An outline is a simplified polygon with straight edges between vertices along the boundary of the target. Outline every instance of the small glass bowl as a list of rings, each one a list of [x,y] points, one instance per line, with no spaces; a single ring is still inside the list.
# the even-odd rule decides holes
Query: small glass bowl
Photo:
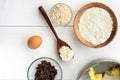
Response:
[[[55,80],[62,80],[63,76],[63,74],[62,69],[59,63],[53,59],[48,57],[42,57],[40,58],[39,58],[33,61],[30,65],[27,72],[27,76],[28,80],[34,80],[35,76],[34,76],[36,71],[36,67],[39,66],[37,65],[41,63],[41,61],[46,60],[46,61],[51,63],[51,65],[55,66],[55,67],[57,70],[57,74],[55,78]]]
[[[54,5],[53,6],[50,10],[50,13],[49,14],[51,22],[57,26],[64,26],[68,25],[71,21],[73,16],[72,10],[67,4],[63,3],[58,3]],[[64,24],[58,24],[54,21],[56,20],[53,20],[52,16],[51,16],[53,12],[53,11],[56,7],[57,6],[59,5],[63,5],[67,7],[68,9],[69,7],[70,13],[71,15],[69,20],[67,20],[69,21]]]

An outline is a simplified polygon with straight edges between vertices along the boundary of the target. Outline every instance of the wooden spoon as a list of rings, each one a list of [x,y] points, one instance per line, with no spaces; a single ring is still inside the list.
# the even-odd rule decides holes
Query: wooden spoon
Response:
[[[48,24],[50,28],[54,34],[57,40],[57,49],[59,57],[62,59],[60,56],[60,52],[59,51],[62,46],[66,46],[70,48],[72,51],[72,48],[65,42],[59,38],[51,23],[51,22],[46,13],[43,7],[41,6],[40,5],[39,9],[42,14],[44,18]]]

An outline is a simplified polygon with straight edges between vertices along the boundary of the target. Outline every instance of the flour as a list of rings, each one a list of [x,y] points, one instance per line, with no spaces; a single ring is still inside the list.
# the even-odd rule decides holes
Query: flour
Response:
[[[73,50],[66,46],[62,46],[59,51],[60,55],[60,57],[61,57],[63,61],[67,62],[71,60],[72,60],[73,56]]]
[[[105,42],[110,36],[111,35],[113,22],[111,18],[109,13],[104,9],[96,7],[92,7],[94,8],[90,8],[85,11],[80,18],[79,25],[78,23],[79,27],[79,30],[81,34],[81,36],[89,42],[90,42],[94,45],[98,45]]]

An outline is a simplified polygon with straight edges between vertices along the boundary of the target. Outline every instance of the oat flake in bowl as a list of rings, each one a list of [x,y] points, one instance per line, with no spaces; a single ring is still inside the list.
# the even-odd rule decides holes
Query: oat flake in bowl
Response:
[[[67,5],[63,3],[60,3],[56,4],[51,8],[50,13],[50,17],[52,21],[55,25],[62,26],[64,26],[68,24],[71,20],[72,16],[72,12],[71,8]]]

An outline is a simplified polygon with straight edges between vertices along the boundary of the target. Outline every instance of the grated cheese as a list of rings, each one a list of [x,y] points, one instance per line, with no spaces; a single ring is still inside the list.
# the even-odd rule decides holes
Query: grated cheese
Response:
[[[79,25],[78,23],[79,27],[79,30],[81,34],[81,36],[89,42],[90,42],[94,45],[98,45],[105,42],[110,36],[111,35],[113,22],[111,18],[109,13],[104,9],[96,7],[92,7],[94,8],[90,8],[85,11],[80,18]]]

